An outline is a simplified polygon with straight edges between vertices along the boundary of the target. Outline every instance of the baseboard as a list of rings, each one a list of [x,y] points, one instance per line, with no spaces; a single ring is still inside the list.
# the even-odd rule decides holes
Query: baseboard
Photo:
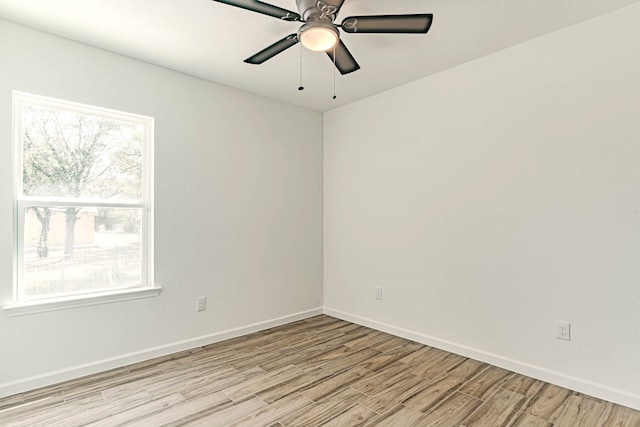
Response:
[[[240,327],[178,342],[168,344],[132,353],[125,354],[115,357],[26,378],[15,381],[0,384],[0,398],[59,383],[65,381],[97,373],[131,364],[214,343],[293,322],[317,315],[322,314],[322,308],[317,308]]]
[[[467,346],[427,335],[338,310],[324,307],[324,314],[394,335],[480,361],[566,388],[598,398],[635,409],[640,411],[640,395],[636,394],[558,372]]]

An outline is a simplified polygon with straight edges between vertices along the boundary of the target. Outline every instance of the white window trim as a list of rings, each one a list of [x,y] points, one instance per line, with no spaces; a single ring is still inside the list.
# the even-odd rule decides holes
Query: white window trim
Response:
[[[3,305],[3,309],[7,315],[13,316],[45,312],[92,305],[150,297],[159,295],[162,288],[154,284],[153,269],[154,256],[153,249],[154,224],[153,191],[154,174],[153,147],[154,118],[123,112],[14,91],[13,98],[14,130],[13,134],[14,160],[13,164],[14,170],[14,216],[13,227],[14,231],[13,272],[13,299],[11,303]],[[95,200],[73,200],[72,204],[80,203],[84,206],[108,207],[114,204],[120,207],[146,207],[143,213],[142,237],[143,243],[142,286],[109,290],[98,292],[30,300],[20,300],[18,288],[22,267],[20,209],[34,203],[42,204],[43,198],[30,198],[19,194],[22,187],[22,159],[21,140],[21,114],[24,104],[35,104],[39,106],[51,107],[58,109],[62,106],[67,110],[85,114],[98,115],[109,118],[120,119],[124,116],[135,120],[145,126],[143,146],[143,203],[136,202],[118,201],[114,203]],[[68,205],[71,201],[58,198],[46,201],[46,205]]]
[[[11,304],[3,306],[3,309],[9,317],[40,313],[110,303],[138,299],[158,296],[163,288],[157,286],[151,287],[129,288],[120,290],[103,292],[92,294],[84,294],[57,298],[45,299],[21,302],[15,302]]]

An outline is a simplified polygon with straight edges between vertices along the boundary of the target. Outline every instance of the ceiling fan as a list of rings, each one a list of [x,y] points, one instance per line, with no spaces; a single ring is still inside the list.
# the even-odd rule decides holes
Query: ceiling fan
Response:
[[[345,0],[296,0],[298,13],[256,0],[213,0],[215,1],[288,21],[296,21],[304,23],[296,33],[287,36],[243,61],[250,64],[261,64],[300,42],[307,48],[314,51],[325,51],[342,75],[348,74],[361,68],[340,38],[339,28],[348,33],[419,33],[424,34],[428,32],[431,26],[433,18],[433,14],[381,15],[359,16],[351,16],[344,19],[340,25],[333,23]]]

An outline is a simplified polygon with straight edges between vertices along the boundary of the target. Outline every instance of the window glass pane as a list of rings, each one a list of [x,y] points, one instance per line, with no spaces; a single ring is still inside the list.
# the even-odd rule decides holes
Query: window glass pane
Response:
[[[24,274],[20,289],[24,299],[29,299],[101,291],[118,288],[138,286],[142,284],[142,254],[141,243],[142,239],[141,226],[142,210],[137,208],[39,207],[26,207],[24,214],[23,258]]]
[[[73,197],[135,200],[142,198],[142,154],[144,125],[71,111],[63,111],[40,106],[24,105],[22,111],[23,193],[28,196],[57,197]]]

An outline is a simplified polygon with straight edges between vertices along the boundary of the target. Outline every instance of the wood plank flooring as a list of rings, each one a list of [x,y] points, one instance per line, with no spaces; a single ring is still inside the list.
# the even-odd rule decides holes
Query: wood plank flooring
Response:
[[[513,427],[640,426],[640,412],[533,379],[490,365],[327,316],[322,315],[279,327],[21,394],[0,399],[0,426],[7,426],[159,426],[258,426],[281,427],[306,426],[374,426]]]

